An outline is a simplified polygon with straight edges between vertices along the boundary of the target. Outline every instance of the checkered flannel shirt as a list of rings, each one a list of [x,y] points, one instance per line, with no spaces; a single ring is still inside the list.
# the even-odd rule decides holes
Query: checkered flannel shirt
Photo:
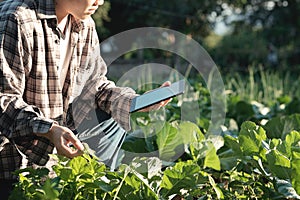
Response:
[[[100,54],[100,49],[94,22],[92,18],[82,21],[72,18],[71,38],[72,56],[64,85],[60,85],[58,70],[60,55],[60,49],[59,45],[60,37],[57,27],[57,21],[53,0],[5,0],[0,5],[0,112],[0,179],[9,179],[16,178],[11,173],[20,167],[25,156],[27,162],[43,165],[48,161],[48,154],[53,152],[53,146],[46,138],[38,137],[33,133],[47,133],[54,122],[67,126],[67,111],[71,102],[81,104],[73,107],[71,118],[75,121],[71,125],[79,124],[86,116],[89,111],[97,106],[112,116],[125,130],[129,130],[129,110],[131,99],[136,95],[132,89],[128,88],[117,87],[106,78],[107,68]]]

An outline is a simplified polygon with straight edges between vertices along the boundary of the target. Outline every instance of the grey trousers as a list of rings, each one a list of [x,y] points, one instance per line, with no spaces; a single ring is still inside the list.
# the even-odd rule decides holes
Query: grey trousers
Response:
[[[92,150],[95,151],[95,155],[100,159],[100,161],[104,163],[112,170],[116,169],[119,163],[119,152],[126,136],[126,132],[110,115],[98,109],[90,112],[86,120],[83,121],[76,130],[77,137],[83,142],[87,143]]]

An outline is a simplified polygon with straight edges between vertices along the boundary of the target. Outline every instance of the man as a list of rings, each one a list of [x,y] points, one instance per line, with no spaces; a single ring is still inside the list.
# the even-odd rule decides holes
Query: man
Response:
[[[125,130],[130,130],[129,117],[129,110],[131,101],[136,95],[132,89],[128,88],[116,87],[114,83],[106,79],[107,68],[99,52],[99,43],[94,23],[91,16],[103,2],[103,0],[4,0],[0,5],[0,131],[0,177],[1,199],[6,199],[13,183],[18,178],[12,173],[16,170],[33,164],[44,165],[48,162],[48,154],[53,153],[54,146],[59,154],[72,158],[82,154],[83,146],[72,130],[88,118],[89,113],[96,109],[110,116]],[[156,109],[164,105],[169,101],[165,101],[148,109]],[[114,149],[114,157],[120,147]],[[71,103],[79,105],[72,108]],[[170,85],[167,81],[163,86]]]

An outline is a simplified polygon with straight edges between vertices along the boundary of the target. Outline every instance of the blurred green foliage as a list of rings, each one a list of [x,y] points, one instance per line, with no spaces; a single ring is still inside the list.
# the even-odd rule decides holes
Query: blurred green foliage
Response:
[[[100,39],[103,40],[113,35],[121,32],[127,30],[140,27],[163,27],[178,31],[190,36],[202,45],[210,54],[218,66],[225,70],[245,70],[249,65],[258,64],[262,64],[267,67],[271,68],[278,67],[293,70],[298,70],[300,62],[300,41],[299,36],[300,15],[298,15],[300,8],[300,0],[220,0],[216,1],[202,0],[181,0],[163,1],[155,0],[151,1],[141,0],[131,0],[127,1],[117,0],[107,0],[104,4],[93,17],[95,19]],[[218,36],[213,32],[217,23],[224,23],[229,30],[225,35]],[[158,55],[155,51],[152,53],[145,50],[147,58],[157,58],[160,56],[169,56],[167,53]],[[267,60],[272,51],[277,55],[278,62],[271,63]],[[130,56],[126,58],[132,59],[134,57]],[[170,59],[176,59],[175,56]]]

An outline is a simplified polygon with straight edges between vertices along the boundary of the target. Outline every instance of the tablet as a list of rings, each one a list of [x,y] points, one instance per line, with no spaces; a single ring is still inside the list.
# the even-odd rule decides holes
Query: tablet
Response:
[[[184,93],[185,85],[185,80],[181,80],[179,81],[174,83],[169,86],[159,88],[155,89],[136,97],[132,100],[130,109],[130,113],[137,111],[162,101],[176,96]]]

